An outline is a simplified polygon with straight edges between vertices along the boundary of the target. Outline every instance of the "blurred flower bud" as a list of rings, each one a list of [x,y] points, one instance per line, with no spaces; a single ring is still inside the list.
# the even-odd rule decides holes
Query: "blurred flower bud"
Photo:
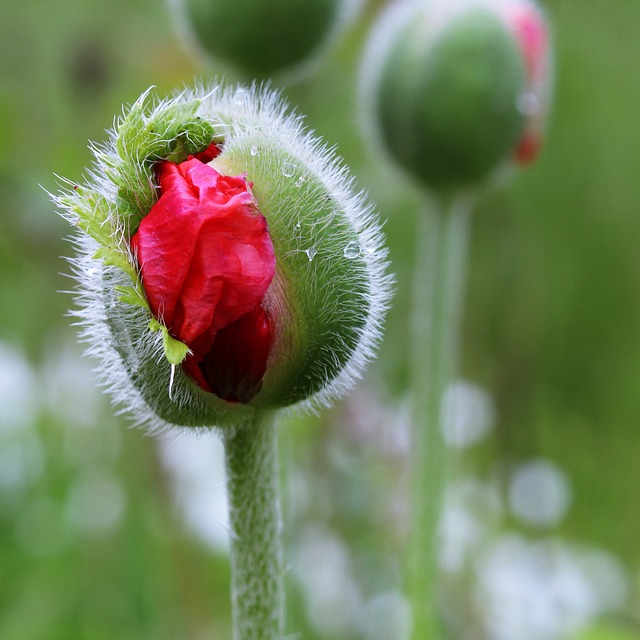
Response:
[[[206,54],[221,62],[228,64],[251,77],[265,78],[281,72],[297,68],[316,58],[335,37],[342,27],[353,0],[279,0],[275,3],[262,0],[173,0],[179,3],[177,14],[188,42],[194,41]]]
[[[240,88],[223,90],[218,87],[209,93],[184,94],[149,108],[145,94],[117,124],[107,145],[93,149],[97,160],[87,185],[75,185],[55,199],[78,230],[79,254],[73,261],[78,283],[79,314],[91,352],[101,360],[100,373],[116,402],[153,430],[174,426],[222,426],[239,422],[257,410],[303,404],[311,407],[326,404],[353,384],[376,347],[390,286],[379,228],[362,194],[354,193],[345,168],[319,140],[303,130],[298,118],[286,114],[284,105],[271,93]]]
[[[546,21],[533,0],[412,0],[395,4],[381,15],[367,47],[363,70],[363,96],[368,119],[379,141],[401,167],[425,186],[438,190],[479,185],[510,157],[524,163],[534,158],[540,145],[543,122],[547,107],[550,67]]]

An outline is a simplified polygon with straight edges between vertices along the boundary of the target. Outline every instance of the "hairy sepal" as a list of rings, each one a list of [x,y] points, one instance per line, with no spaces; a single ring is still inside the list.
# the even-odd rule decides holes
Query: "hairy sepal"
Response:
[[[261,391],[251,403],[262,408],[302,404],[307,407],[326,405],[351,386],[372,354],[379,339],[382,316],[390,295],[391,279],[384,272],[386,255],[372,209],[362,193],[354,191],[352,179],[331,150],[303,129],[299,119],[285,113],[283,105],[273,94],[262,93],[255,102],[244,89],[226,94],[222,103],[204,102],[204,110],[211,108],[210,121],[218,122],[225,139],[223,151],[211,164],[220,172],[233,174],[243,168],[252,184],[252,190],[268,222],[277,260],[277,273],[264,301],[275,319],[275,340]]]

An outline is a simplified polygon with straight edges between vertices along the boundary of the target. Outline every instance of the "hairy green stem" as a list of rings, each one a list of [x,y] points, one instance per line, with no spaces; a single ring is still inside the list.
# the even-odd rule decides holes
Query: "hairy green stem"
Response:
[[[419,218],[417,255],[415,259],[410,361],[411,368],[412,442],[410,464],[412,521],[406,563],[409,596],[413,611],[413,640],[436,640],[438,636],[437,569],[437,535],[448,476],[448,456],[442,432],[442,398],[455,373],[464,290],[470,207],[470,200],[467,196],[459,195],[444,203],[439,201]]]
[[[279,478],[276,434],[273,413],[264,413],[226,433],[224,438],[231,533],[232,609],[234,640],[282,640],[284,627],[284,607],[282,529],[279,495]]]

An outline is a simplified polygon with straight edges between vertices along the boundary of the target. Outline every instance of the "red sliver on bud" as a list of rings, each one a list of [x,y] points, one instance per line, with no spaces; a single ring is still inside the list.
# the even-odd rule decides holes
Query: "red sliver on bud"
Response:
[[[517,163],[521,165],[529,164],[535,160],[539,153],[541,145],[540,134],[531,131],[524,134],[514,152],[514,158]]]
[[[524,56],[528,81],[535,83],[541,81],[541,76],[544,72],[547,49],[547,29],[544,20],[535,12],[525,8],[512,16],[512,24]]]
[[[206,164],[215,158],[219,156],[222,150],[221,147],[214,142],[212,142],[206,149],[200,152],[193,155],[192,157]]]
[[[526,113],[525,130],[513,153],[513,157],[516,163],[523,165],[530,164],[538,157],[542,144],[542,122],[544,115],[544,109],[539,103],[543,98],[547,72],[548,38],[547,26],[543,16],[527,4],[522,5],[515,3],[511,10],[508,20],[521,49],[525,65],[526,77],[526,95],[534,100],[534,104],[530,113]]]

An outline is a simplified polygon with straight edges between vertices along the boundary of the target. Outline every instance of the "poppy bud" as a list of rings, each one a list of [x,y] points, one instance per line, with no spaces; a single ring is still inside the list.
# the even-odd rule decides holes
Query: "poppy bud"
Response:
[[[276,2],[266,2],[262,0],[178,0],[180,5],[179,15],[187,41],[191,43],[195,41],[206,54],[253,77],[266,77],[298,67],[317,57],[335,37],[345,21],[345,16],[353,0],[282,0]]]
[[[274,94],[245,88],[216,88],[207,94],[199,91],[149,106],[146,94],[118,121],[108,144],[95,150],[96,162],[87,185],[75,185],[55,199],[78,230],[79,255],[72,260],[79,285],[79,313],[90,352],[101,360],[100,372],[115,400],[154,431],[169,426],[224,426],[249,417],[254,411],[300,404],[311,407],[327,404],[355,381],[376,346],[389,293],[389,282],[379,228],[362,194],[354,193],[346,170],[319,140],[306,132]]]
[[[533,0],[434,0],[430,2],[401,2],[383,13],[373,33],[366,53],[363,77],[365,107],[380,142],[403,169],[425,186],[436,189],[478,186],[510,157],[519,162],[531,161],[538,152],[547,101],[550,71],[546,22]]]

